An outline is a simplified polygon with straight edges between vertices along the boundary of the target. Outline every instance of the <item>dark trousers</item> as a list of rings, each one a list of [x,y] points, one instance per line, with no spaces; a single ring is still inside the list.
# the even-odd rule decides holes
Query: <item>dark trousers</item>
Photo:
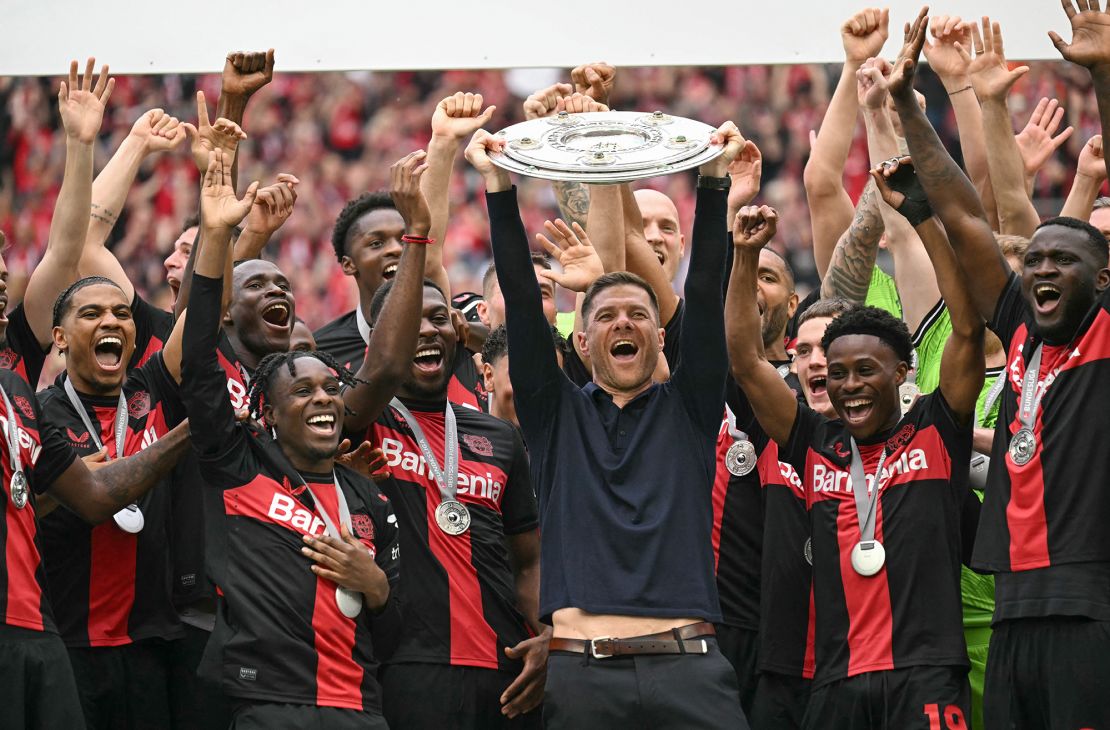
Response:
[[[288,704],[245,702],[234,707],[231,730],[388,730],[389,726],[380,714],[349,709]]]
[[[584,654],[557,652],[550,653],[543,711],[544,725],[547,730],[614,730],[628,728],[651,728],[655,730],[705,730],[748,729],[748,724],[740,707],[736,673],[720,651],[714,638],[706,638],[710,653],[678,655],[643,655],[595,659]]]
[[[500,728],[515,730],[538,730],[541,726],[540,710],[536,710],[511,720],[501,713],[501,695],[517,676],[513,673],[491,669],[440,664],[404,663],[387,665],[382,671],[383,709],[386,720],[391,730],[496,730]]]
[[[3,637],[0,641],[0,727],[33,730],[54,730],[58,728],[83,728],[84,722],[73,673],[65,646],[57,634],[20,629],[5,625]]]
[[[740,704],[746,716],[750,718],[756,693],[759,640],[759,631],[722,624],[716,624],[716,633],[719,649],[735,670],[739,687]]]
[[[984,687],[984,722],[987,729],[1002,728],[1008,730],[1110,728],[1110,622],[1077,617],[1050,617],[1046,618],[1007,620],[996,624],[990,640]]]
[[[91,730],[162,730],[172,727],[170,707],[170,642],[160,639],[148,639],[116,647],[72,648],[68,650],[87,727]]]
[[[801,727],[809,699],[812,681],[808,679],[772,672],[761,672],[758,678],[754,703],[749,718],[754,730],[797,730]]]
[[[231,711],[229,701],[212,678],[200,677],[197,672],[202,656],[210,636],[210,632],[185,623],[185,636],[171,642],[170,689],[170,704],[174,730],[225,730],[231,722]]]
[[[967,730],[970,716],[970,692],[966,667],[940,666],[917,666],[906,668],[865,673],[812,688],[802,727],[811,730]]]

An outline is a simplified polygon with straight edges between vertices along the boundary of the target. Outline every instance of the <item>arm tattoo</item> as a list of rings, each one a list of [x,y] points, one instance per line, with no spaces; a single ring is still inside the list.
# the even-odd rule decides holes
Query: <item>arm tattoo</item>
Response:
[[[127,458],[110,462],[96,471],[93,476],[107,498],[116,505],[116,509],[124,507],[140,497],[173,468],[189,445],[187,425],[182,424],[137,454]]]
[[[114,225],[118,217],[116,213],[96,203],[92,203],[91,208],[90,217],[106,224],[110,226]]]
[[[885,229],[878,207],[877,194],[874,182],[869,181],[859,201],[854,218],[848,229],[838,240],[830,266],[822,282],[821,297],[842,297],[856,303],[863,303],[866,299],[875,262],[879,241]]]
[[[556,181],[552,184],[556,193],[557,203],[561,214],[567,223],[576,222],[585,230],[589,206],[589,193],[587,188],[584,184],[577,182]]]

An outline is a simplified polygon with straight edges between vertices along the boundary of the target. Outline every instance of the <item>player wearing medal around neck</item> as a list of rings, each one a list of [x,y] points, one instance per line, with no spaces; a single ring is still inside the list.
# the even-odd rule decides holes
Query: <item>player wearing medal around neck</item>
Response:
[[[687,317],[680,342],[681,362],[665,384],[651,379],[665,341],[652,288],[638,276],[620,271],[600,277],[587,291],[583,305],[585,332],[576,336],[593,366],[593,382],[579,389],[560,371],[553,351],[514,190],[507,174],[493,165],[488,156],[503,144],[485,131],[477,132],[466,151],[467,158],[485,178],[495,262],[505,301],[511,357],[509,367],[518,417],[529,448],[533,478],[542,506],[541,619],[553,625],[544,710],[546,728],[610,728],[626,725],[632,718],[666,727],[745,728],[735,673],[717,647],[712,621],[721,621],[711,539],[715,445],[724,409],[724,386],[727,370],[721,295],[726,254],[727,166],[744,144],[738,129],[729,121],[712,136],[724,153],[702,167],[692,239],[693,256],[686,284]],[[556,222],[547,232],[564,240],[582,237],[583,231]]]
[[[88,727],[101,728],[136,725],[171,726],[170,696],[173,692],[167,642],[184,635],[173,604],[169,537],[171,489],[168,479],[137,502],[117,512],[112,519],[93,526],[68,509],[56,509],[40,518],[44,565],[58,629],[69,651]],[[54,342],[66,359],[66,372],[37,396],[44,418],[64,432],[67,442],[83,458],[104,451],[103,459],[113,460],[138,454],[162,438],[186,417],[178,390],[183,319],[177,322],[164,348],[140,368],[127,372],[135,348],[137,328],[127,294],[117,283],[103,277],[85,277],[61,293],[54,307]],[[139,704],[128,699],[139,692],[146,698]]]
[[[393,729],[539,727],[544,684],[549,629],[538,621],[539,543],[536,502],[528,471],[528,460],[519,431],[505,421],[457,403],[449,395],[456,354],[465,344],[459,341],[445,293],[415,268],[403,271],[376,291],[369,311],[376,329],[396,323],[398,300],[415,301],[416,309],[404,325],[410,339],[389,351],[405,356],[403,381],[388,409],[361,381],[345,393],[345,400],[354,413],[347,419],[348,433],[362,435],[382,448],[393,476],[380,484],[395,506],[400,523],[406,567],[400,580],[405,609],[399,647],[387,663],[382,674],[386,718]],[[426,208],[422,197],[397,203],[409,230],[423,236]],[[553,352],[550,328],[545,319],[545,346]],[[372,375],[360,373],[359,379],[374,383]],[[527,275],[536,282],[529,260]]]
[[[206,651],[201,671],[218,677],[222,691],[238,703],[234,723],[267,728],[385,728],[376,674],[381,656],[387,654],[399,628],[399,609],[395,594],[399,562],[396,523],[389,503],[372,482],[335,463],[346,411],[340,392],[341,384],[355,382],[353,375],[322,353],[275,353],[261,361],[249,391],[252,409],[267,430],[238,423],[226,393],[226,375],[217,356],[223,274],[231,228],[246,214],[257,186],[251,185],[243,201],[237,201],[228,176],[229,159],[212,153],[201,197],[204,249],[196,260],[189,315],[185,326],[182,386],[186,408],[194,418],[199,436],[194,444],[205,489],[206,566],[221,591],[216,626]],[[398,296],[390,321],[371,336],[382,356],[364,364],[360,374],[375,383],[369,390],[381,407],[391,396],[408,361],[386,356],[412,346],[417,304],[410,301],[408,321],[398,308],[407,302]],[[414,196],[418,158],[411,154],[393,168],[396,199]],[[423,250],[409,246],[401,259],[400,271],[423,271]]]
[[[1007,349],[1006,386],[1002,395],[972,567],[995,574],[995,612],[984,686],[984,720],[987,727],[1101,727],[1110,725],[1110,705],[1104,697],[1110,674],[1110,550],[1106,527],[1110,517],[1110,492],[1105,488],[1110,456],[1104,440],[1110,426],[1104,391],[1110,365],[1110,276],[1107,240],[1096,228],[1074,218],[1052,218],[1039,226],[1029,242],[1019,273],[1012,273],[1001,255],[979,201],[964,175],[942,146],[927,119],[898,91],[894,97],[917,173],[931,205],[946,228],[966,275],[975,280],[974,304]],[[1071,44],[1050,33],[1064,57],[1091,70],[1105,135],[1110,132],[1110,29],[1105,12],[1081,3],[1079,12],[1067,1],[1063,4],[1074,34]],[[998,52],[993,76],[1003,84],[1026,69],[1009,70]],[[1001,29],[991,25],[992,46],[998,51]],[[1060,679],[1060,667],[1068,667],[1068,681]]]

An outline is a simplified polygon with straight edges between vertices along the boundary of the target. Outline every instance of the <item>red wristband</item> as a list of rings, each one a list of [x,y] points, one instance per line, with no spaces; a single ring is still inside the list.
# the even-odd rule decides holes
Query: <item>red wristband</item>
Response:
[[[424,237],[405,234],[401,238],[402,243],[418,244],[423,245],[435,244],[435,239]]]

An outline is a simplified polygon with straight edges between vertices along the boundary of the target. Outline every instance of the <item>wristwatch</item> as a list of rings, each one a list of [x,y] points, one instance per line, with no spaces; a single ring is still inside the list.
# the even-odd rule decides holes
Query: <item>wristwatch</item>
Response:
[[[697,187],[700,188],[716,190],[729,190],[731,183],[731,176],[718,177],[699,175],[697,181]]]

